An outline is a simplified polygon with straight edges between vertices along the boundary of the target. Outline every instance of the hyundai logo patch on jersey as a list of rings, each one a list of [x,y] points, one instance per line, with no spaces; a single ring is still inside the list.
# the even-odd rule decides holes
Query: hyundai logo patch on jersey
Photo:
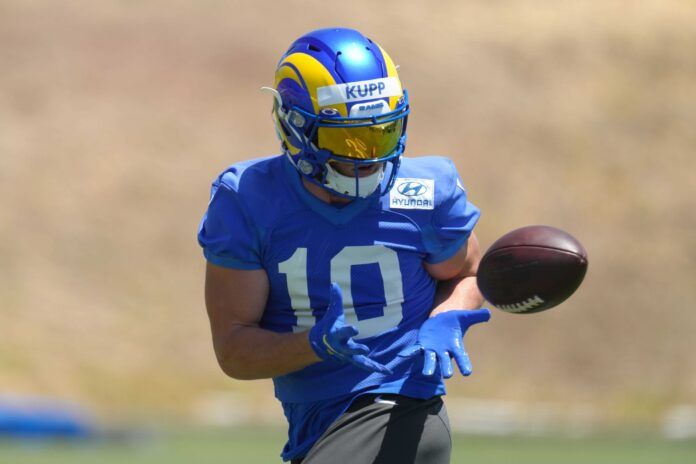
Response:
[[[390,192],[390,208],[395,209],[434,209],[434,179],[397,178],[394,186]]]
[[[319,106],[325,106],[340,103],[350,103],[402,95],[400,83],[396,77],[386,77],[377,79],[340,84],[331,85],[317,88],[317,99]]]
[[[399,183],[398,190],[400,194],[407,196],[417,196],[422,194],[427,191],[427,187],[423,183],[416,181],[411,181],[407,182]]]

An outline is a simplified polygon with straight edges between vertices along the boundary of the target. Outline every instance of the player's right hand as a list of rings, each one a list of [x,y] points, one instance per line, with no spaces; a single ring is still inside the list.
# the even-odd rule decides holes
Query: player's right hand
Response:
[[[486,308],[476,310],[450,310],[429,318],[424,322],[419,330],[417,342],[403,350],[397,356],[408,357],[424,354],[423,375],[430,376],[434,374],[438,366],[443,378],[451,378],[454,371],[450,357],[454,358],[461,372],[465,377],[472,373],[472,366],[463,344],[463,337],[469,327],[476,324],[488,321],[490,317],[490,311]]]
[[[331,288],[329,305],[325,314],[312,328],[309,333],[309,339],[312,349],[322,359],[332,359],[344,363],[350,363],[364,370],[388,374],[393,373],[389,368],[373,360],[368,357],[369,349],[366,345],[357,343],[352,338],[358,334],[358,330],[355,326],[346,324],[343,306],[343,300],[341,288],[337,283],[332,283]]]

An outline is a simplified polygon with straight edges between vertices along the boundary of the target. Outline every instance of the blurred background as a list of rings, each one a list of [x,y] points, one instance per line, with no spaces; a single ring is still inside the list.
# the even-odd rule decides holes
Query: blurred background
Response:
[[[382,45],[400,66],[400,77],[412,100],[407,156],[438,154],[454,158],[472,199],[484,212],[477,233],[484,249],[506,231],[528,224],[550,224],[567,230],[583,241],[591,260],[585,282],[572,299],[547,313],[523,316],[495,311],[490,324],[466,336],[475,374],[448,381],[450,417],[457,434],[454,463],[479,449],[482,462],[497,462],[486,450],[530,452],[534,463],[568,461],[568,450],[590,449],[575,440],[593,440],[599,456],[626,456],[639,449],[630,462],[678,462],[696,454],[696,160],[696,3],[682,0],[604,1],[330,1],[0,0],[0,315],[0,433],[17,411],[37,411],[44,402],[97,430],[138,446],[127,452],[112,443],[89,446],[116,462],[180,458],[190,452],[201,462],[276,462],[284,439],[284,419],[269,381],[235,382],[219,371],[213,354],[202,295],[204,260],[195,239],[198,222],[206,208],[211,180],[230,163],[280,152],[270,117],[271,98],[258,90],[272,83],[276,61],[294,39],[312,29],[333,26],[355,27]],[[71,449],[29,449],[11,440],[0,446],[0,456],[50,462],[80,462]]]

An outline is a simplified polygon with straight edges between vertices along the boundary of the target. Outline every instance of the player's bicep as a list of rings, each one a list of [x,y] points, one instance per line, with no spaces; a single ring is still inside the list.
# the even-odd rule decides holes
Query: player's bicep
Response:
[[[472,232],[465,245],[460,248],[452,257],[444,261],[437,263],[429,263],[424,260],[424,266],[427,272],[435,279],[440,281],[452,279],[456,277],[466,277],[476,275],[479,263],[481,259],[481,253],[479,243],[474,233]]]
[[[245,326],[256,327],[262,317],[269,294],[269,282],[265,269],[245,270],[226,268],[207,262],[205,288],[205,300],[214,342],[226,338],[237,328]]]

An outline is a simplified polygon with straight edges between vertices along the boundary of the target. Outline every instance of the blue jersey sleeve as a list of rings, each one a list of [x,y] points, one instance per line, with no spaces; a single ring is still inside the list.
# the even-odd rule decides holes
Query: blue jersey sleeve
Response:
[[[466,191],[460,179],[455,166],[451,161],[447,160],[451,168],[447,179],[443,179],[446,187],[440,192],[442,200],[437,203],[426,238],[430,252],[426,257],[427,262],[433,264],[444,261],[452,257],[466,243],[474,228],[480,216],[480,210],[468,200]]]
[[[249,270],[262,268],[260,246],[260,241],[256,233],[255,228],[237,189],[236,177],[234,172],[228,172],[213,183],[210,202],[208,208],[199,226],[198,237],[199,244],[203,247],[205,258],[214,264],[229,268]]]

